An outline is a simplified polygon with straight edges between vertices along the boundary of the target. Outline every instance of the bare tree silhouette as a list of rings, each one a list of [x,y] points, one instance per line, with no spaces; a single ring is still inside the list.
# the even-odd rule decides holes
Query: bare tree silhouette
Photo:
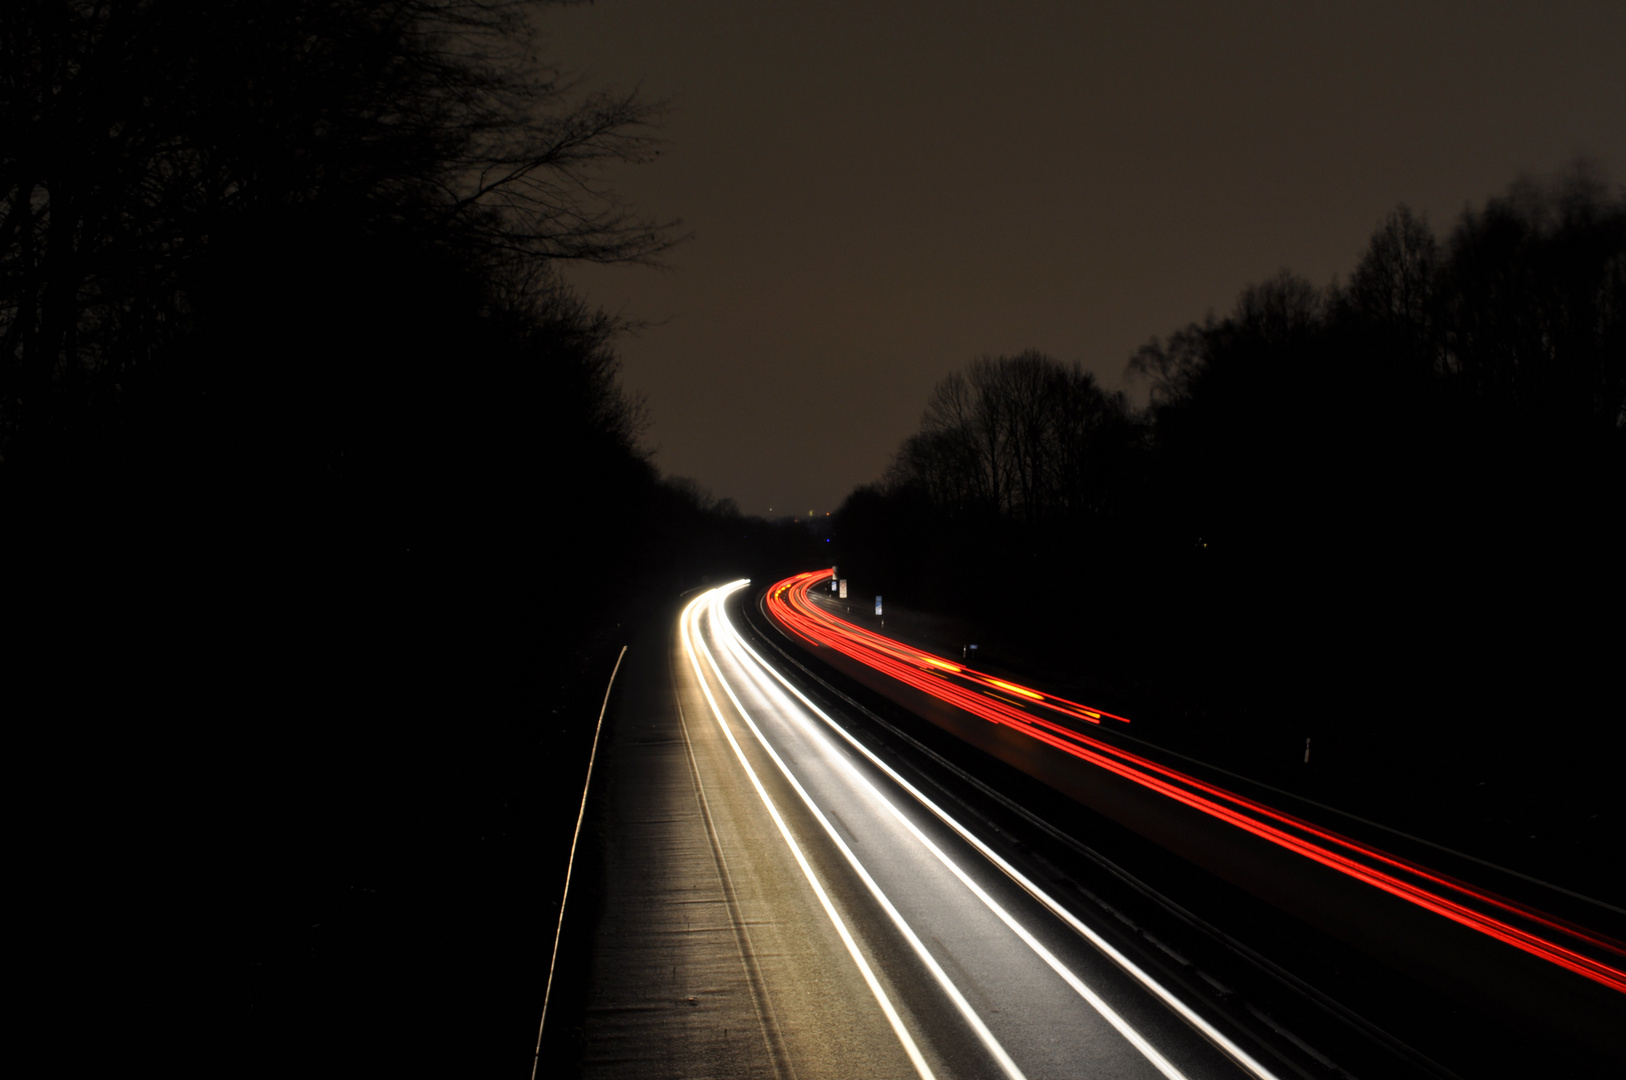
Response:
[[[486,266],[565,259],[644,262],[674,242],[672,226],[638,217],[597,175],[602,162],[646,160],[659,151],[654,128],[662,108],[637,94],[595,94],[538,59],[533,3],[481,0],[142,2],[108,5],[79,0],[20,0],[0,13],[0,77],[5,80],[0,161],[0,470],[29,433],[75,422],[90,401],[122,395],[131,375],[193,321],[200,258],[221,254],[275,243],[289,232],[418,235]]]

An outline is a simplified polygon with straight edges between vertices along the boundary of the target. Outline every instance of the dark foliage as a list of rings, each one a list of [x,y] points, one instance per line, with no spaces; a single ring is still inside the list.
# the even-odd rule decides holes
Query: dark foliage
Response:
[[[1339,744],[1373,776],[1457,772],[1474,779],[1529,765],[1528,791],[1548,791],[1557,806],[1580,787],[1600,798],[1622,743],[1599,711],[1625,643],[1619,619],[1601,614],[1615,603],[1626,533],[1626,202],[1581,165],[1549,187],[1525,181],[1461,218],[1444,241],[1403,206],[1375,231],[1347,286],[1322,290],[1288,271],[1245,291],[1229,315],[1191,324],[1135,353],[1128,370],[1151,383],[1150,406],[1136,417],[1042,356],[980,361],[941,383],[882,486],[858,489],[835,517],[835,550],[843,569],[897,603],[968,615],[1011,644],[1004,654],[1081,679],[1107,708],[1186,721],[1170,739],[1249,769],[1255,743],[1290,761],[1309,733]],[[1057,387],[1069,381],[1087,392],[1080,412]],[[1403,731],[1410,761],[1384,760]],[[1583,742],[1596,752],[1579,762],[1572,751]]]
[[[674,242],[671,227],[638,218],[596,179],[595,164],[649,157],[659,108],[634,95],[588,94],[534,56],[536,4],[498,0],[135,0],[129,3],[23,0],[0,9],[0,549],[5,570],[7,715],[30,732],[58,799],[41,859],[99,870],[37,875],[63,884],[40,897],[78,950],[56,969],[115,1004],[122,1058],[245,1073],[410,1071],[450,1075],[525,1074],[540,1009],[552,923],[598,699],[628,625],[656,598],[747,562],[807,561],[808,536],[742,520],[659,482],[641,445],[642,408],[618,387],[614,323],[569,295],[551,271],[557,260],[648,261]],[[693,558],[711,533],[735,544],[713,564]]]
[[[1105,543],[1138,495],[1146,451],[1144,427],[1130,411],[1122,395],[1103,392],[1090,374],[1030,351],[1015,357],[982,358],[937,384],[924,415],[921,431],[904,442],[881,488],[862,488],[848,499],[837,519],[844,550],[858,553],[868,575],[881,571],[894,590],[936,603],[954,592],[978,605],[991,599],[983,586],[963,580],[965,569],[1001,560],[999,588],[1043,586],[1042,579],[1070,558],[1109,554]]]

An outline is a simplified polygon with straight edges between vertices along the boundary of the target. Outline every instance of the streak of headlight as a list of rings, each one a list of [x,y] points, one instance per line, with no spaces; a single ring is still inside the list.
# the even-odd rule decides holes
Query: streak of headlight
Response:
[[[696,637],[699,646],[738,713],[749,727],[761,745],[874,898],[886,912],[896,927],[991,1055],[1011,1080],[1025,1080],[1025,1076],[911,927],[896,908],[765,737],[733,691],[702,637]],[[732,639],[734,632],[721,608],[721,602],[726,593],[718,590],[711,615],[714,627],[720,622],[725,629],[724,640]]]
[[[722,594],[744,586],[742,581],[699,595],[685,607],[680,620],[685,650],[710,708],[722,731],[825,911],[922,1080],[935,1080],[935,1075],[904,1025],[900,1016],[858,948],[855,940],[834,906],[771,798],[766,791],[728,726],[706,681],[692,643],[698,641],[704,650],[704,644],[699,636],[697,606],[718,592]]]
[[[928,810],[1066,924],[1093,945],[1246,1071],[1263,1080],[1275,1080],[1274,1074],[1079,919],[1075,915],[884,762],[796,688],[742,640],[724,616],[733,645],[754,660],[753,667],[767,673],[808,710]],[[977,885],[841,755],[833,755],[868,791],[873,799],[885,806],[911,833],[1060,976],[1167,1077],[1183,1075],[1093,991]]]
[[[1150,1063],[1171,1080],[1184,1080],[1184,1076],[1107,1003],[1041,943],[912,822],[842,755],[830,751],[826,756],[840,764],[851,780],[861,787],[874,802],[882,806],[979,900],[1078,994],[1145,1056]],[[794,716],[794,705],[777,691],[774,696],[779,698]],[[728,626],[732,641],[746,649],[732,627]],[[814,734],[814,739],[832,750],[825,737]],[[757,679],[766,689],[770,689],[759,674]],[[744,667],[745,655],[736,651]],[[760,656],[752,655],[758,664],[762,663]],[[919,798],[918,790],[908,789]]]

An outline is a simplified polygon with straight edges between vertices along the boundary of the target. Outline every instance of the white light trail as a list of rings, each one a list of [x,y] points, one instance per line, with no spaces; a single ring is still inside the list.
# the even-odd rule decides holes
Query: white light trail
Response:
[[[738,713],[797,794],[877,902],[883,909],[984,1046],[1010,1080],[1027,1080],[1023,1073],[908,923],[765,737],[727,682],[703,638],[696,638],[699,646]],[[735,634],[722,609],[722,601],[738,585],[717,590],[711,602],[713,627],[725,627],[724,641],[730,640]]]
[[[1094,946],[1247,1072],[1261,1080],[1278,1080],[1273,1073],[1186,1004],[1137,964],[1077,918],[1074,914],[883,761],[762,659],[739,635],[721,609],[719,597],[716,618],[725,629],[724,641],[763,688],[769,687],[761,672],[769,676],[821,721],[1046,908]],[[956,876],[1078,993],[1171,1080],[1183,1076],[1160,1053],[1000,907],[841,755],[832,755],[841,760],[848,771]],[[798,710],[789,707],[786,715],[795,716]]]
[[[715,719],[826,913],[888,1020],[921,1080],[935,1080],[935,1075],[905,1026],[901,1017],[859,949],[855,940],[824,889],[802,851],[731,731],[707,683],[694,649],[697,642],[704,651],[704,643],[699,634],[697,607],[717,593],[726,594],[747,584],[742,581],[701,595],[687,605],[682,613],[680,624],[685,650]]]

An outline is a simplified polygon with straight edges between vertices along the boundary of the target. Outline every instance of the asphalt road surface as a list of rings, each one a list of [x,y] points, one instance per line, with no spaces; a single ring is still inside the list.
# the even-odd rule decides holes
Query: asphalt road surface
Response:
[[[591,1077],[1198,1077],[1291,1075],[1261,1059],[1258,1047],[1113,943],[1093,919],[1009,862],[968,822],[868,749],[859,726],[802,696],[736,631],[723,588],[692,600],[664,647],[647,638],[631,651],[607,749],[598,815],[603,891],[582,1018],[582,1074]]]

